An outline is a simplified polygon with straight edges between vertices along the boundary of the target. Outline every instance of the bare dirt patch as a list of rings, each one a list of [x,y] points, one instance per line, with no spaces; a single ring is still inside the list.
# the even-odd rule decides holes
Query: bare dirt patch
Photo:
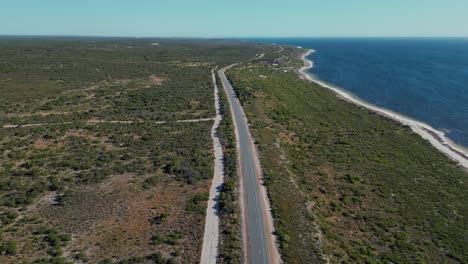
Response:
[[[149,83],[152,85],[161,85],[164,80],[164,79],[155,75],[151,75],[150,77],[149,75]]]
[[[294,132],[291,132],[287,134],[285,132],[281,131],[280,130],[279,135],[283,141],[284,140],[287,143],[291,145],[292,145],[296,144],[296,140],[297,142],[298,140]]]
[[[39,138],[35,140],[33,144],[33,148],[39,150],[43,150],[48,148],[49,144],[50,143],[46,141],[46,140],[42,138]]]
[[[148,78],[147,82],[146,80],[146,85],[144,85],[144,88],[149,88],[153,86],[159,86],[163,83],[165,79],[159,76],[154,75],[150,75]]]

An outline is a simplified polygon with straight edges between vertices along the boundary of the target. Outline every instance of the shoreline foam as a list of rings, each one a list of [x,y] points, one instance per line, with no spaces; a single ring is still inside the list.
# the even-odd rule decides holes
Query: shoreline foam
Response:
[[[428,141],[437,149],[453,160],[457,162],[468,171],[468,152],[463,149],[463,147],[457,145],[445,136],[445,133],[434,128],[429,125],[402,115],[393,111],[376,106],[373,105],[355,96],[348,92],[325,83],[312,77],[308,70],[314,66],[313,62],[306,57],[316,50],[309,49],[302,55],[301,60],[304,61],[304,66],[299,69],[299,73],[302,78],[308,80],[332,91],[340,98],[354,104],[365,108],[397,122],[401,123],[410,127],[412,131],[419,135],[424,139]]]

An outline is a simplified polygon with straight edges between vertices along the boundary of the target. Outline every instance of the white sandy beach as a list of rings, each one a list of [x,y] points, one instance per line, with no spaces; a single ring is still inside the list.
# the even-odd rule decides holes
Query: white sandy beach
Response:
[[[468,170],[468,151],[462,147],[455,144],[445,136],[445,133],[434,128],[429,125],[402,115],[387,109],[375,106],[358,98],[350,93],[315,79],[309,74],[308,69],[313,68],[313,62],[307,59],[307,56],[314,52],[314,50],[307,50],[307,52],[301,57],[304,62],[304,66],[299,70],[301,77],[317,84],[334,92],[342,99],[360,106],[408,126],[416,133],[430,142],[433,146],[446,155],[457,162],[467,170]]]

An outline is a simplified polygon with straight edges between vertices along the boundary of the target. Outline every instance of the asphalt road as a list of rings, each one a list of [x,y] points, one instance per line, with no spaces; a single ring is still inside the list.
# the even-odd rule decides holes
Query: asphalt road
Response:
[[[227,95],[233,114],[238,140],[241,176],[243,181],[244,204],[246,228],[247,234],[246,255],[248,263],[257,264],[270,264],[270,257],[268,247],[265,218],[259,190],[259,180],[260,176],[255,164],[254,149],[252,138],[248,128],[247,120],[244,116],[244,111],[239,101],[235,95],[233,88],[224,73],[228,69],[235,65],[231,65],[218,71],[219,76]]]

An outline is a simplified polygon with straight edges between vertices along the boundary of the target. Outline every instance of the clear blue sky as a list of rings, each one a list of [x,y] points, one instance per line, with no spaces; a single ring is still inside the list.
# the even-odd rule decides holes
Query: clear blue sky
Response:
[[[239,37],[286,36],[445,36],[468,36],[468,0],[126,0],[0,0],[0,34],[29,35],[89,35],[112,36],[152,36],[175,37]]]

